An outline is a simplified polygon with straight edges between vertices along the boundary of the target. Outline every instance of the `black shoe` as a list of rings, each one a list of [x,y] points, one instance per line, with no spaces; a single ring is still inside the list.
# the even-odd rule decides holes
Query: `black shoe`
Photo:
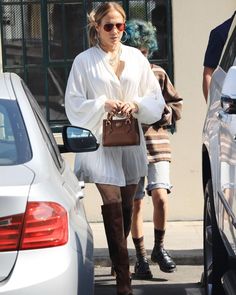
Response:
[[[169,254],[163,247],[159,248],[157,248],[154,246],[151,256],[151,260],[156,263],[158,263],[161,271],[168,273],[174,272],[176,269],[176,265],[172,258]]]
[[[152,279],[153,276],[150,269],[148,261],[146,257],[143,258],[139,259],[138,259],[135,264],[134,271],[133,275],[132,273],[132,278],[134,279],[138,279],[145,280]]]

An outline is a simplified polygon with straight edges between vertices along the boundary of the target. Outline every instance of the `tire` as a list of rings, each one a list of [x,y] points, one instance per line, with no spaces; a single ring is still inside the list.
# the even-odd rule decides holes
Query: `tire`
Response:
[[[222,274],[223,275],[227,269],[227,253],[225,248],[217,225],[216,214],[214,204],[212,184],[211,180],[209,180],[206,186],[205,192],[204,211],[204,279],[205,295],[224,295],[225,293],[221,283]]]

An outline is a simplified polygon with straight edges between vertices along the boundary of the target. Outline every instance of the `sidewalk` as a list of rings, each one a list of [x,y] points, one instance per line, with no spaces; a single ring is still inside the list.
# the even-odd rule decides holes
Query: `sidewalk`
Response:
[[[177,221],[175,222],[168,222],[167,227],[165,241],[165,249],[168,250],[171,255],[175,261],[177,265],[203,265],[203,221]],[[110,265],[109,253],[108,252],[106,238],[103,223],[90,223],[91,227],[93,231],[94,239],[94,259],[95,265],[108,266]],[[149,261],[153,245],[153,235],[154,237],[153,222],[144,222],[144,237],[145,245],[147,250]],[[130,235],[128,238],[128,246],[130,257],[130,262],[132,266],[135,262],[135,253],[134,246]]]

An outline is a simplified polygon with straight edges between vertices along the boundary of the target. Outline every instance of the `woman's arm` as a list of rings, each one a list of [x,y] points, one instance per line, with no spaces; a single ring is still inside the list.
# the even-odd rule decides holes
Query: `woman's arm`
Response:
[[[138,106],[139,110],[137,114],[133,115],[138,118],[141,123],[151,124],[161,119],[163,111],[165,106],[165,102],[163,97],[159,83],[156,79],[152,71],[149,63],[147,59],[140,53],[140,57],[142,60],[142,73],[140,81],[139,90],[139,96],[133,100]]]
[[[65,107],[67,116],[71,124],[78,126],[87,128],[93,131],[97,129],[97,126],[103,117],[105,112],[105,108],[104,107],[106,99],[107,99],[105,94],[98,97],[91,98],[87,97],[87,89],[89,82],[86,74],[85,73],[84,66],[81,60],[77,57],[73,63],[67,84],[65,96]]]

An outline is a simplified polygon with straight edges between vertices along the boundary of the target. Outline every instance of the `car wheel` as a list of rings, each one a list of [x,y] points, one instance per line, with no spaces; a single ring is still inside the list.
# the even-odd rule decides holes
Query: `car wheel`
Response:
[[[210,179],[206,186],[205,192],[204,213],[204,277],[205,295],[225,295],[221,282],[221,278],[224,273],[226,269],[227,258],[227,254],[218,229],[217,224],[215,211],[213,199],[213,194],[212,183]]]

